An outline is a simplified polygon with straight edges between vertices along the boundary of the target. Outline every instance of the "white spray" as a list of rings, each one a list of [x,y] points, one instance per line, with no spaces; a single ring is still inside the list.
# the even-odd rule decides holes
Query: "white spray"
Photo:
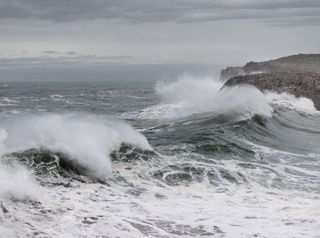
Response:
[[[122,143],[130,144],[141,148],[150,150],[152,149],[145,137],[130,126],[123,122],[119,122],[107,120],[94,116],[74,114],[63,115],[57,114],[47,114],[45,115],[18,117],[2,120],[0,132],[0,157],[13,152],[24,151],[33,148],[45,148],[55,152],[62,152],[66,154],[73,160],[88,168],[96,176],[102,178],[109,176],[112,169],[110,155],[114,150],[118,150]],[[24,193],[27,197],[31,194],[36,194],[36,188],[31,185],[32,183],[31,175],[24,169],[20,166],[10,167],[1,164],[0,169],[0,196],[6,193],[14,193],[13,189],[29,187],[26,191],[17,192],[16,194],[20,199]],[[28,186],[22,186],[23,182]]]
[[[224,83],[208,78],[200,79],[185,75],[174,82],[166,84],[162,83],[158,83],[156,87],[156,92],[160,97],[163,103],[167,105],[174,105],[178,111],[181,110],[183,116],[190,114],[202,112],[216,112],[220,114],[229,114],[238,115],[240,119],[246,119],[251,117],[256,114],[268,117],[272,116],[272,108],[262,93],[257,89],[251,86],[239,86],[221,89]],[[168,117],[173,116],[171,113]]]

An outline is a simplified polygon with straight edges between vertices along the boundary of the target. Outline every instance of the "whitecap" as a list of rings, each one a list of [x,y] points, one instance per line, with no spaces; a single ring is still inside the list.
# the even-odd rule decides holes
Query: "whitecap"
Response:
[[[86,167],[96,176],[103,178],[109,176],[112,169],[110,155],[113,151],[118,150],[123,143],[130,144],[148,150],[153,150],[145,137],[129,125],[123,122],[108,120],[94,116],[75,114],[45,114],[43,115],[35,115],[20,117],[14,117],[7,119],[1,123],[0,146],[0,156],[6,154],[19,151],[24,151],[33,148],[45,148],[55,152],[60,152],[64,153],[77,162]]]

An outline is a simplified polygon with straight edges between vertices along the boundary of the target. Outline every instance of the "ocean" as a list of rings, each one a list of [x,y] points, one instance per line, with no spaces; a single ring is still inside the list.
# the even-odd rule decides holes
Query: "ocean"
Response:
[[[210,78],[200,78],[184,75],[170,82],[80,81],[53,82],[0,82],[0,237],[119,237],[123,238],[156,237],[269,237],[320,237],[320,113],[314,109],[312,101],[286,94],[262,93],[251,86],[239,86],[221,89],[223,82]]]

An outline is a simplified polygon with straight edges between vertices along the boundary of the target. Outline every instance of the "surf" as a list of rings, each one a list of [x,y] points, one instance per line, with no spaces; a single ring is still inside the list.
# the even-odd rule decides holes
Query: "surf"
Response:
[[[13,156],[25,152],[29,150],[42,151],[48,151],[62,155],[61,157],[73,164],[78,164],[86,169],[88,173],[100,178],[105,178],[111,175],[112,169],[111,157],[112,152],[119,150],[123,144],[136,146],[145,150],[153,150],[145,137],[126,123],[121,121],[108,119],[97,116],[85,114],[58,114],[47,114],[14,116],[1,120],[0,139],[0,156],[3,157]]]

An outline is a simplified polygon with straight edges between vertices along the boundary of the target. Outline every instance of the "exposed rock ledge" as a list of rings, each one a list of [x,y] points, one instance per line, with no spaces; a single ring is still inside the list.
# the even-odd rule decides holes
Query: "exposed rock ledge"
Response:
[[[237,76],[230,79],[225,83],[223,87],[236,85],[241,84],[249,84],[255,86],[262,91],[269,90],[277,92],[286,92],[294,95],[298,97],[305,97],[313,100],[315,106],[317,110],[320,110],[320,74],[313,72],[272,72],[274,73],[251,74],[252,75]]]

